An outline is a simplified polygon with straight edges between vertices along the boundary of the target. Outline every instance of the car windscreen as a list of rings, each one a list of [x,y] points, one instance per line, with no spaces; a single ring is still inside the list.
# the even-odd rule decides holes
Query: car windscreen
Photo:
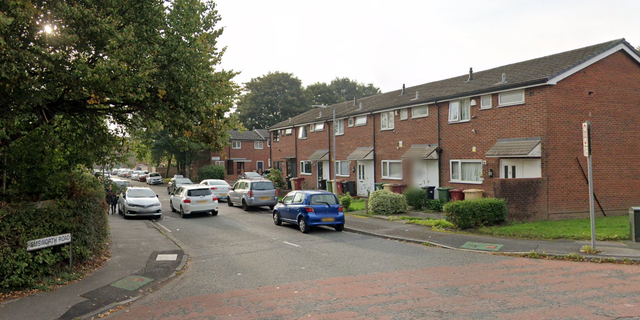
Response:
[[[182,178],[180,179],[176,179],[175,182],[177,184],[193,184],[193,183],[190,179],[186,178]]]
[[[220,180],[208,180],[208,184],[211,185],[223,185],[228,186],[228,183],[224,181]]]
[[[158,173],[152,173],[148,175],[151,177],[158,177],[162,176]]]
[[[128,193],[127,194],[128,197],[135,198],[139,198],[154,197],[156,196],[154,192],[152,190],[148,189],[130,189]]]
[[[257,178],[261,177],[261,175],[257,173],[249,172],[248,172],[244,174],[248,177]]]
[[[275,189],[273,183],[269,181],[265,181],[267,182],[254,182],[252,185],[251,189],[254,190],[270,190]]]
[[[338,204],[336,197],[332,195],[312,195],[309,201],[310,205],[333,205]]]
[[[188,190],[187,195],[190,196],[204,196],[211,195],[212,193],[210,189],[206,188],[207,189],[198,189]]]

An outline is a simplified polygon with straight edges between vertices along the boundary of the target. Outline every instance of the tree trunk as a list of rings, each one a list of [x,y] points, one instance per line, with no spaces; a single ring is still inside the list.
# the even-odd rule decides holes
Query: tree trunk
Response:
[[[171,164],[173,157],[172,155],[169,155],[168,161],[166,174],[165,177],[168,177],[169,176],[169,172],[170,170]]]

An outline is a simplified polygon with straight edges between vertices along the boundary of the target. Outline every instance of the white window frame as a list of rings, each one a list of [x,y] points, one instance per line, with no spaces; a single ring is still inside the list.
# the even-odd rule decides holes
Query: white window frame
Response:
[[[241,141],[232,141],[232,149],[241,149]]]
[[[408,118],[408,109],[401,109],[400,112],[400,120],[407,120]]]
[[[380,114],[380,119],[381,131],[386,130],[393,130],[394,128],[394,120],[395,116],[393,111],[388,111],[390,112],[384,112]]]
[[[448,122],[451,123],[466,122],[470,121],[471,116],[470,115],[470,99],[461,99],[463,100],[451,101],[449,104],[449,113]],[[467,112],[467,117],[462,119],[463,108],[465,108]]]
[[[324,129],[324,125],[326,124],[322,123],[316,123],[315,126],[315,131],[323,131]]]
[[[490,95],[485,95],[480,97],[480,110],[491,109],[492,107],[492,96]],[[484,103],[486,102],[486,99],[488,99],[488,104]]]
[[[284,134],[287,135],[291,135],[292,133],[292,129],[290,128],[288,128],[284,130]]]
[[[355,126],[365,126],[367,123],[367,116],[359,116],[355,118]]]
[[[419,118],[426,117],[429,115],[428,112],[428,106],[426,105],[422,106],[418,106],[411,108],[412,118]],[[419,114],[417,116],[415,111],[418,109],[423,109],[424,107],[425,113],[423,114]]]
[[[298,139],[307,139],[307,127],[305,126],[300,126],[302,127],[298,127]]]
[[[498,104],[498,106],[501,107],[507,106],[520,105],[525,103],[525,90],[524,89],[520,90],[517,90],[499,93]],[[510,97],[515,97],[518,95],[522,98],[520,99],[511,101],[503,102],[503,98]]]
[[[348,127],[353,127],[354,125],[354,118],[349,118],[348,121]]]
[[[344,120],[342,119],[340,119],[335,121],[335,127],[334,129],[335,135],[343,135],[344,133]]]
[[[262,169],[261,173],[265,170],[264,161],[257,161],[256,164],[256,170],[260,170],[260,163],[262,163]]]
[[[300,174],[303,175],[311,175],[312,173],[313,166],[312,165],[312,161],[306,160],[302,161],[300,161]],[[307,173],[305,170],[305,165],[308,165],[309,169],[309,170]]]
[[[315,124],[311,124],[310,126],[309,124],[309,132],[314,132],[315,130]]]
[[[335,175],[338,176],[344,177],[348,177],[350,175],[349,171],[350,161],[346,160],[336,160],[334,164]],[[346,169],[343,167],[346,163]]]
[[[255,149],[259,150],[264,148],[264,144],[263,141],[254,141],[254,149]]]
[[[381,163],[381,174],[383,179],[396,180],[402,180],[403,173],[402,166],[402,160],[382,160]],[[390,165],[393,163],[399,163],[400,165],[400,175],[398,176],[391,176],[390,173]]]
[[[482,160],[466,159],[451,159],[450,162],[450,182],[458,183],[475,184],[482,184],[483,182],[482,174],[483,170],[482,165]],[[478,180],[463,180],[462,173],[462,165],[466,163],[470,164],[468,163],[479,164],[478,176],[475,178]],[[454,168],[457,170],[459,177],[454,177]]]

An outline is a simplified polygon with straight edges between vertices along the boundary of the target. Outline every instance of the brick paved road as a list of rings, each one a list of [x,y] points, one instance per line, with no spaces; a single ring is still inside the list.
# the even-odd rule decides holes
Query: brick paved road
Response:
[[[137,304],[130,310],[114,315],[109,319],[617,319],[640,319],[640,267],[634,266],[554,261],[514,258],[490,264],[469,264],[458,267],[436,267],[341,277],[195,296],[172,301],[159,301]]]

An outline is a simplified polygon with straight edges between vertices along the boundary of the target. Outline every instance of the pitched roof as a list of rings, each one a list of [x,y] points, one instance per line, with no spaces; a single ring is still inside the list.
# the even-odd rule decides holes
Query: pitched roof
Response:
[[[272,126],[268,130],[273,130],[303,124],[324,121],[332,119],[332,108],[335,108],[336,118],[341,118],[345,117],[424,103],[431,103],[524,87],[547,84],[551,81],[561,79],[569,72],[584,64],[590,60],[619,46],[618,50],[625,50],[636,54],[635,58],[640,60],[640,54],[628,43],[623,39],[619,39],[582,48],[534,59],[473,73],[473,79],[469,81],[469,74],[407,88],[404,94],[398,90],[359,99],[354,107],[354,101],[347,101],[333,105],[323,109],[315,108]],[[506,77],[506,82],[502,81],[503,72]]]
[[[228,131],[228,132],[230,136],[230,140],[251,141],[264,141],[266,140],[265,136],[261,135],[269,131],[262,129],[255,129],[257,130],[249,131],[250,130],[244,131],[232,130]],[[262,130],[262,134],[258,134],[258,130]],[[266,136],[270,136],[267,133]]]
[[[498,139],[496,144],[490,148],[486,154],[487,157],[541,157],[541,151],[540,147],[541,141],[541,137],[533,137],[531,138],[509,139]]]

